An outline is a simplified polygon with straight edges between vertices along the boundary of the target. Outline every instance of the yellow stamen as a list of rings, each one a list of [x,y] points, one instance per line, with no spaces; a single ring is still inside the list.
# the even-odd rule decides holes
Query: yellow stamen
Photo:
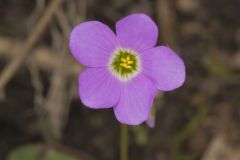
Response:
[[[120,63],[120,66],[124,66],[124,63]]]
[[[127,61],[128,64],[133,64],[133,61]]]
[[[132,68],[132,66],[126,66],[127,70],[128,69]]]
[[[126,69],[131,69],[132,68],[132,64],[134,63],[130,58],[130,56],[126,56],[128,57],[121,57],[120,60],[121,61],[120,66]]]
[[[119,59],[123,62],[124,62],[128,61],[124,58]]]

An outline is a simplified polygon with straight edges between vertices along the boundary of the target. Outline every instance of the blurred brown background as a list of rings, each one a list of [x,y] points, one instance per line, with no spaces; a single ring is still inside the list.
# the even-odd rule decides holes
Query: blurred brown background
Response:
[[[68,42],[69,31],[78,23],[89,20],[98,20],[107,24],[113,29],[116,21],[131,13],[138,12],[145,13],[152,17],[159,27],[159,44],[169,45],[184,59],[187,70],[187,79],[184,85],[176,91],[161,93],[157,97],[154,105],[157,109],[156,122],[155,128],[149,129],[145,124],[135,127],[131,127],[129,134],[130,138],[129,153],[130,160],[240,160],[240,19],[240,0],[64,0],[0,0],[0,160],[27,160],[16,154],[10,157],[17,148],[29,144],[40,144],[36,151],[38,159],[43,158],[52,149],[76,157],[81,160],[112,160],[119,159],[118,147],[119,125],[111,110],[91,110],[82,106],[77,93],[77,76],[83,68],[69,55]],[[31,149],[23,155],[33,153]]]

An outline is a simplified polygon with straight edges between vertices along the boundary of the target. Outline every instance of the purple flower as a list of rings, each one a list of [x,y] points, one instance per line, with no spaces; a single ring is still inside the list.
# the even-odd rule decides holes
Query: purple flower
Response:
[[[156,45],[158,34],[158,28],[151,18],[143,14],[132,14],[120,20],[116,24],[116,34],[103,23],[96,21],[91,21],[82,23],[75,27],[71,33],[70,38],[70,48],[73,55],[78,62],[88,68],[81,72],[79,79],[79,93],[81,101],[87,106],[94,109],[107,108],[113,108],[116,118],[122,123],[132,125],[137,125],[145,121],[149,118],[152,104],[158,89],[162,91],[169,91],[177,88],[181,86],[185,79],[185,68],[184,63],[173,50],[165,46],[153,47]]]

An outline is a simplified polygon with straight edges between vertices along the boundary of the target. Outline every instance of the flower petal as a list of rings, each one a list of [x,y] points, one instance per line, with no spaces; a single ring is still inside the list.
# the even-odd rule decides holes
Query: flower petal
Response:
[[[147,120],[150,114],[150,110],[157,90],[152,81],[143,75],[140,75],[125,84],[122,85],[121,92],[120,100],[116,107],[114,107],[114,112],[117,119],[122,123],[132,125],[137,125]]]
[[[117,37],[120,43],[121,47],[126,48],[133,49],[139,52],[152,47],[156,45],[158,33],[158,29],[156,25],[152,20],[152,19],[144,14],[133,14],[131,15],[126,17],[118,21],[116,25],[116,29]]]
[[[86,66],[91,67],[102,67],[107,65],[107,62],[109,58],[109,56],[116,48],[116,43],[117,43],[115,34],[104,24],[100,22],[96,21],[91,21],[83,23],[82,23],[75,27],[71,33],[70,38],[70,48],[73,55],[78,62]]]
[[[80,98],[84,105],[89,106],[87,107],[96,109],[100,108],[109,108],[115,105],[116,105],[119,100],[120,94],[120,85],[119,81],[110,75],[106,68],[90,68],[83,71],[81,72],[79,78],[79,92]]]
[[[174,51],[167,47],[163,46],[159,47],[158,47],[151,49],[150,49],[142,53],[141,57],[142,61],[142,65],[143,73],[150,78],[155,82],[158,89],[163,91],[167,91],[175,89],[181,86],[185,80],[185,66],[183,61],[182,60]]]

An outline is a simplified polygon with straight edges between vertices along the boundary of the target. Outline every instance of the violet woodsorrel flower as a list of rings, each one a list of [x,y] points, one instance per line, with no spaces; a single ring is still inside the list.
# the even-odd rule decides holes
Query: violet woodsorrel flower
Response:
[[[155,23],[147,16],[143,14],[132,14],[120,20],[116,23],[116,34],[103,23],[96,21],[91,21],[82,23],[76,26],[71,33],[70,38],[70,48],[73,55],[78,62],[88,68],[81,72],[79,79],[79,93],[81,101],[87,106],[94,109],[107,108],[113,108],[116,117],[121,123],[133,125],[137,125],[145,121],[149,118],[152,104],[158,88],[161,91],[169,91],[177,88],[181,86],[185,79],[185,67],[183,62],[173,50],[165,46],[153,47],[156,45],[158,34],[158,29]]]

